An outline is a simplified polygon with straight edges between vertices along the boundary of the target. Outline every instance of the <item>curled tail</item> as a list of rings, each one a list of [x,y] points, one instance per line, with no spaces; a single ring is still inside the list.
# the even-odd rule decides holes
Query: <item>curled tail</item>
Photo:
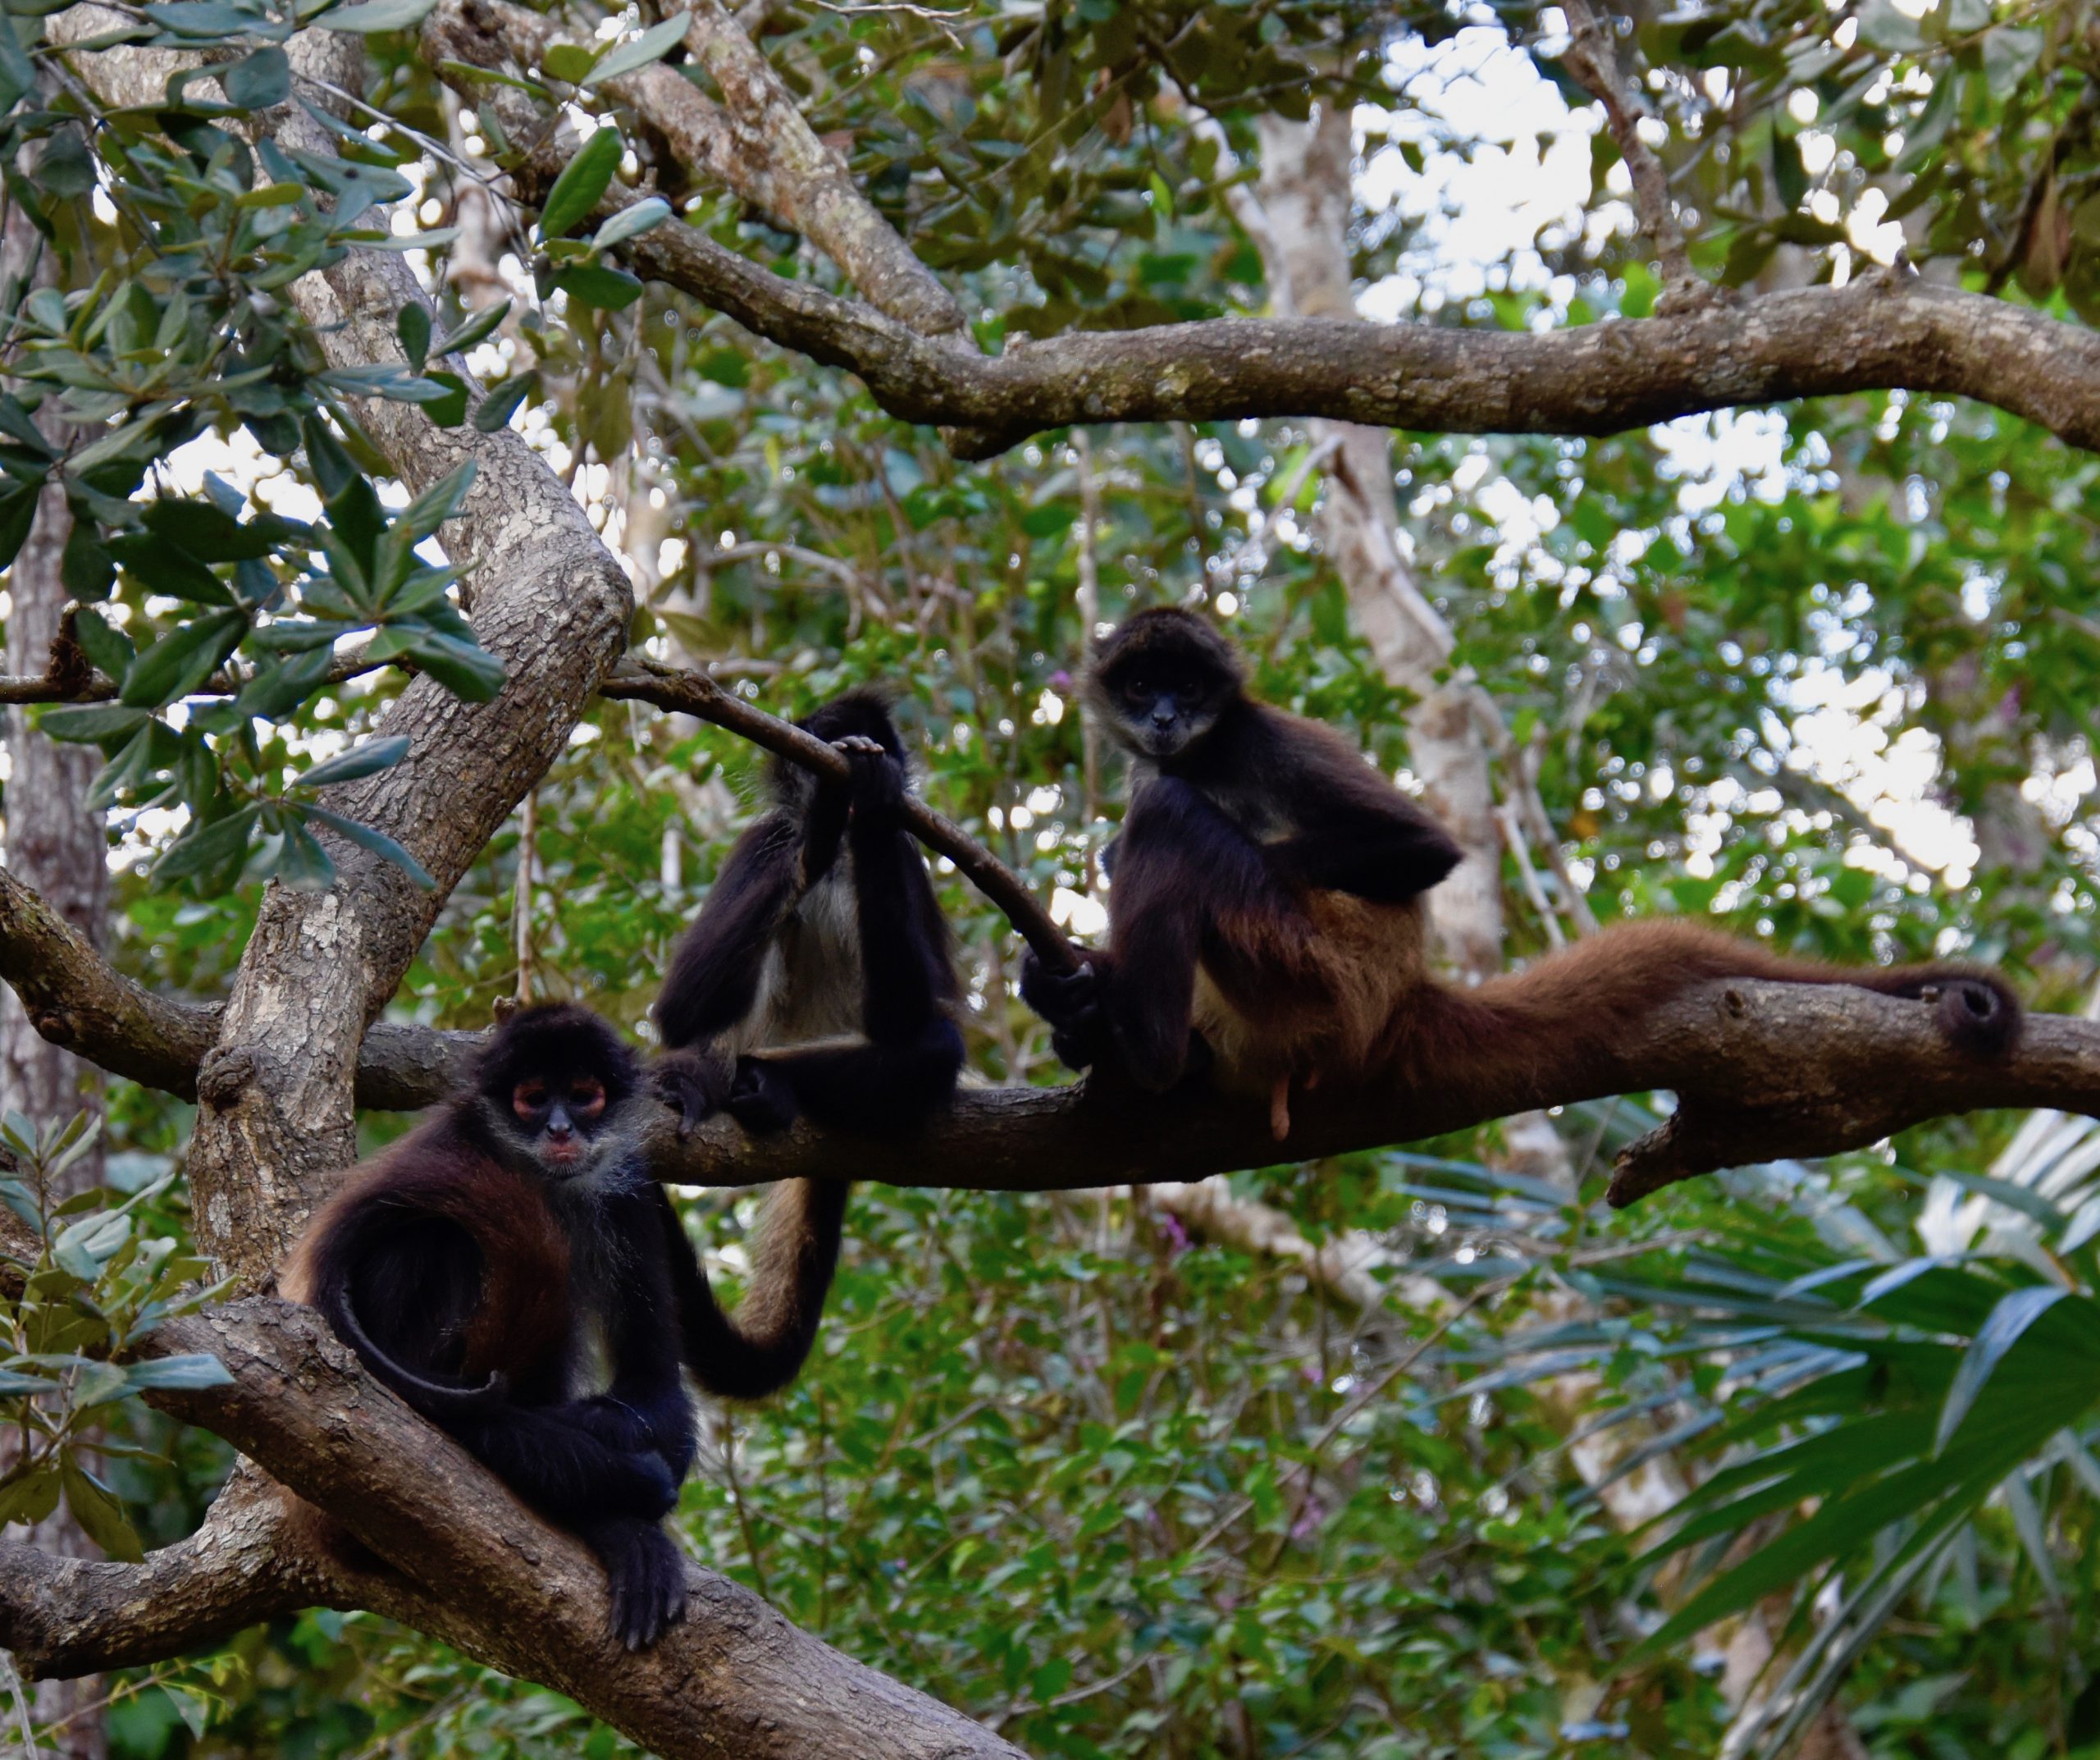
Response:
[[[1890,967],[1846,967],[1785,958],[1753,943],[1698,926],[1664,920],[1617,926],[1472,990],[1443,989],[1404,1004],[1395,1026],[1395,1061],[1426,1075],[1469,1067],[1486,1076],[1513,1074],[1554,1082],[1609,1078],[1623,1035],[1651,1011],[1700,984],[1726,978],[1852,986],[1932,1003],[1940,1029],[1956,1049],[1979,1058],[2002,1056],[2016,1042],[2024,1016],[2021,1003],[2005,979],[1988,969],[1956,962]]]
[[[700,1385],[719,1397],[756,1401],[785,1387],[796,1378],[812,1348],[837,1264],[850,1185],[842,1180],[799,1180],[783,1182],[769,1200],[756,1232],[748,1291],[733,1317],[724,1313],[667,1196],[663,1212],[672,1235],[670,1256],[681,1322],[685,1363]]]

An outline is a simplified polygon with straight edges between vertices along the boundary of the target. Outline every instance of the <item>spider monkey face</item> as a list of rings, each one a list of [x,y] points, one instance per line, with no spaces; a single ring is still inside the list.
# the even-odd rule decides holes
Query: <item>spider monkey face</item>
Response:
[[[1203,656],[1156,651],[1140,653],[1109,671],[1103,682],[1126,743],[1134,750],[1160,762],[1170,761],[1208,736],[1232,694],[1231,686]]]
[[[1089,683],[1089,698],[1098,710],[1106,711],[1116,737],[1131,751],[1166,766],[1201,744],[1243,689],[1239,666],[1232,647],[1203,620],[1178,609],[1162,608],[1137,613],[1100,646]]]
[[[571,1170],[585,1162],[590,1143],[604,1117],[608,1103],[606,1085],[598,1075],[585,1073],[561,1081],[530,1074],[514,1085],[510,1105],[537,1159],[552,1170]]]
[[[493,1034],[476,1072],[472,1103],[492,1150],[522,1171],[536,1170],[557,1185],[589,1177],[618,1150],[632,1122],[631,1104],[640,1077],[633,1054],[606,1022],[578,1004],[562,1003],[521,1010]]]

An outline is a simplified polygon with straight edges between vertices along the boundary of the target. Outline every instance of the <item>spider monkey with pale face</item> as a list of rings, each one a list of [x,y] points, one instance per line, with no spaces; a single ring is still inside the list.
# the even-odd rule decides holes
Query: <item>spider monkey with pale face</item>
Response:
[[[1415,1087],[1440,1081],[1531,1081],[1545,1099],[1556,1084],[1609,1079],[1613,1045],[1641,1014],[1696,984],[1723,976],[1853,985],[1932,1003],[1950,1040],[1978,1056],[2002,1054],[2019,1031],[2020,1003],[1996,974],[1956,965],[1846,969],[1787,959],[1717,932],[1675,921],[1633,924],[1588,939],[1517,974],[1464,991],[1441,986],[1427,972],[1423,898],[1462,858],[1445,829],[1329,729],[1249,698],[1238,652],[1205,621],[1177,609],[1136,614],[1097,646],[1086,686],[1089,710],[1133,760],[1133,798],[1112,854],[1109,948],[1069,976],[1026,961],[1023,994],[1052,1025],[1058,1053],[1075,1068],[1106,1058],[1143,1088],[1161,1092],[1203,1065],[1220,1090],[1266,1095],[1276,1140],[1289,1135],[1291,1088],[1389,1077]]]
[[[698,919],[680,940],[655,1012],[667,1051],[655,1067],[660,1093],[682,1113],[682,1132],[719,1109],[756,1134],[781,1130],[804,1114],[826,1128],[884,1135],[911,1131],[949,1102],[964,1053],[955,1017],[960,996],[947,935],[921,853],[900,817],[906,784],[906,752],[882,696],[856,689],[823,705],[800,725],[847,754],[851,779],[840,783],[778,760],[769,773],[772,807],[746,830],[727,858]],[[798,1366],[811,1344],[835,1264],[849,1186],[834,1180],[790,1182],[778,1188],[760,1231],[754,1291],[737,1319]]]
[[[796,1294],[758,1279],[736,1322],[721,1314],[668,1195],[651,1177],[637,1145],[646,1109],[636,1056],[605,1022],[584,1008],[563,1003],[521,1011],[494,1032],[468,1083],[418,1130],[353,1174],[311,1224],[279,1280],[285,1296],[318,1309],[377,1378],[462,1443],[532,1507],[586,1541],[608,1572],[613,1633],[631,1649],[651,1644],[683,1611],[686,1579],[679,1552],[660,1526],[694,1458],[693,1413],[680,1367],[712,1393],[751,1398],[790,1380],[801,1362],[773,1335],[775,1314],[797,1308]]]

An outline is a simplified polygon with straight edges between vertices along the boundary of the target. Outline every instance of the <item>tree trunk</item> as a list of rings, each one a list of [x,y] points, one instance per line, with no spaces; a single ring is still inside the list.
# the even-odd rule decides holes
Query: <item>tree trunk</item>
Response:
[[[32,731],[25,707],[6,711],[5,859],[8,868],[97,948],[103,944],[109,888],[103,816],[84,805],[84,795],[102,761],[94,747],[57,744]],[[40,1125],[64,1121],[83,1109],[100,1114],[103,1105],[102,1078],[96,1068],[42,1038],[12,989],[0,986],[0,1104]],[[43,488],[31,533],[7,572],[7,673],[17,675],[43,673],[67,599],[58,565],[71,523],[62,494],[55,483]],[[34,1690],[33,1714],[39,1724],[67,1720],[48,1747],[75,1760],[103,1760],[107,1744],[99,1707],[105,1689],[99,1676],[38,1683]],[[59,1556],[93,1558],[100,1555],[62,1506],[30,1532],[33,1545]],[[16,204],[9,209],[4,247],[6,272],[15,273],[37,259],[37,281],[50,285],[49,258],[32,257],[39,240]],[[61,1195],[87,1190],[103,1182],[100,1145],[66,1170]]]

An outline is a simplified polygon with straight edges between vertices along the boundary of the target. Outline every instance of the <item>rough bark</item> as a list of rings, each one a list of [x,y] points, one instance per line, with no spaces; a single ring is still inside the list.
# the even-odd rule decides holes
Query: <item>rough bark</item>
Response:
[[[109,892],[107,837],[102,815],[84,803],[100,760],[94,748],[53,743],[32,730],[25,709],[11,706],[3,717],[9,770],[6,792],[5,848],[7,862],[91,947],[103,941]],[[6,634],[7,670],[11,672],[68,670],[61,660],[61,620],[70,597],[60,575],[60,558],[71,524],[62,488],[54,480],[43,489],[31,532],[6,573],[10,607]],[[41,1035],[16,995],[0,993],[0,1104],[42,1125],[62,1122],[83,1111],[98,1117],[103,1111],[101,1072]],[[100,1681],[40,1683],[34,1696],[33,1712],[39,1724],[60,1726],[50,1747],[71,1760],[99,1760],[108,1751]],[[10,276],[29,273],[40,285],[56,285],[52,261],[18,203],[7,208],[4,267]],[[92,1559],[98,1551],[63,1506],[30,1529],[31,1543],[57,1557]],[[102,1184],[104,1156],[100,1141],[61,1176],[56,1196],[66,1197]],[[11,1441],[0,1438],[0,1463],[12,1458]]]

